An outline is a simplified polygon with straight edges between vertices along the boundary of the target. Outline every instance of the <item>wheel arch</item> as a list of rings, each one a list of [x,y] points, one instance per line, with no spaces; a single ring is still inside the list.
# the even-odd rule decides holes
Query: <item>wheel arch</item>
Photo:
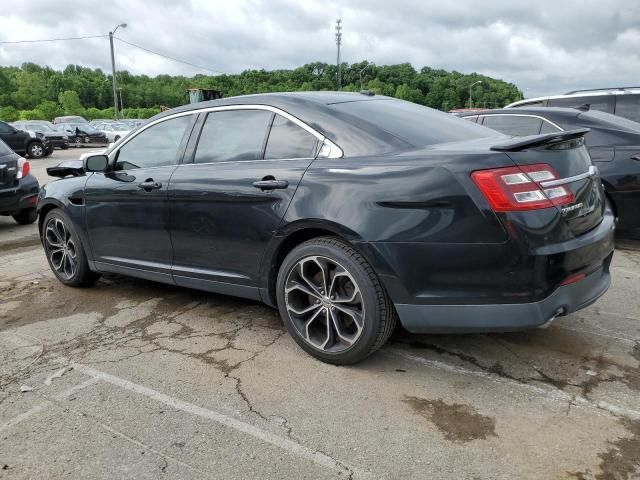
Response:
[[[276,282],[280,266],[288,254],[299,245],[309,240],[325,236],[337,237],[347,242],[370,262],[367,253],[360,248],[358,244],[362,239],[356,232],[342,225],[333,222],[318,220],[314,221],[301,221],[290,224],[275,235],[263,258],[261,275],[263,288],[262,300],[269,305],[277,306],[276,293]]]

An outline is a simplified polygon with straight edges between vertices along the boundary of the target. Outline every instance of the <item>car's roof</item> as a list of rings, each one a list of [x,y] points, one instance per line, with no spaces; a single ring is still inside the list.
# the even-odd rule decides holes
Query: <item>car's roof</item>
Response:
[[[253,104],[262,105],[268,105],[284,109],[290,108],[293,105],[301,106],[305,104],[308,106],[329,105],[339,103],[358,101],[369,101],[374,100],[389,99],[390,97],[352,92],[314,91],[304,92],[264,93],[230,97],[184,105],[168,110],[157,115],[152,118],[160,118],[164,116],[186,111],[208,108],[217,106],[240,105],[249,105]]]
[[[506,106],[505,108],[510,108],[519,107],[521,105],[525,105],[528,103],[539,102],[552,99],[575,98],[581,98],[594,96],[623,95],[636,95],[640,94],[640,87],[627,87],[625,88],[606,88],[600,89],[578,90],[566,93],[567,94],[554,95],[529,98],[514,102]]]

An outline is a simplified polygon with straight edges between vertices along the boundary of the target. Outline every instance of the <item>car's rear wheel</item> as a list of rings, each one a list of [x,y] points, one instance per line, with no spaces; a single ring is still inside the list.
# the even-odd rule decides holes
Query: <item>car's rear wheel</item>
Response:
[[[26,225],[34,223],[37,219],[38,215],[36,208],[28,208],[22,210],[18,213],[12,216],[17,223],[21,225]]]
[[[67,285],[77,287],[86,286],[91,284],[100,276],[90,270],[88,264],[84,248],[76,231],[68,216],[59,209],[54,209],[47,214],[43,223],[42,240],[49,265],[58,280]]]
[[[27,152],[30,158],[34,159],[38,159],[42,158],[46,155],[46,151],[44,146],[40,141],[35,141],[30,143],[27,149]]]
[[[277,281],[277,299],[280,313],[288,330],[298,344],[307,352],[325,362],[335,364],[352,364],[362,360],[382,346],[393,331],[396,321],[395,313],[390,300],[373,269],[366,260],[347,243],[335,237],[322,237],[305,242],[294,249],[287,255],[280,268]]]

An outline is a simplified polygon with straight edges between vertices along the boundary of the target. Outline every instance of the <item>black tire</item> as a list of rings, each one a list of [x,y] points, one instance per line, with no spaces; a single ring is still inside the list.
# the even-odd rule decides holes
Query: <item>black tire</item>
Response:
[[[27,153],[30,158],[34,159],[38,159],[42,158],[46,156],[46,151],[44,146],[42,142],[38,141],[33,141],[28,145],[27,149]]]
[[[45,217],[42,229],[42,241],[47,259],[51,269],[60,282],[66,285],[74,287],[84,287],[92,285],[100,275],[90,270],[84,248],[72,222],[68,216],[60,209],[52,209]],[[66,246],[66,252],[75,254],[75,268],[65,268],[65,260],[54,253],[62,242]],[[60,221],[66,231],[60,230]],[[62,267],[57,266],[58,262]]]
[[[36,208],[29,208],[27,209],[22,209],[19,213],[12,216],[17,223],[21,225],[26,225],[34,223],[38,217],[38,214]]]
[[[61,149],[63,150],[67,150],[69,147],[69,145],[67,144],[63,144],[62,146],[61,144]]]
[[[396,315],[392,304],[378,277],[369,263],[345,241],[335,237],[320,237],[300,244],[287,255],[280,267],[276,285],[277,302],[280,314],[288,331],[301,348],[316,358],[327,363],[339,365],[353,364],[361,361],[377,350],[388,340],[396,325]],[[360,330],[352,336],[356,339],[343,348],[338,348],[332,351],[326,348],[330,340],[337,340],[334,345],[338,345],[341,338],[334,323],[328,325],[322,322],[322,314],[328,323],[335,305],[348,305],[331,292],[338,277],[345,279],[347,288],[350,283],[353,287],[346,295],[358,291],[362,313]],[[292,278],[305,268],[306,262],[313,262],[318,258],[327,268],[318,268],[325,284],[330,284],[322,301],[290,286],[297,284]],[[309,321],[305,318],[298,318],[295,312],[291,312],[294,303],[299,300],[292,298],[293,292],[301,298],[305,305],[295,308],[302,310],[313,308],[323,310],[318,319]],[[322,329],[326,328],[326,340],[324,348],[314,344],[309,333],[309,326],[312,321],[320,323],[319,331],[323,336]],[[301,323],[305,323],[306,337],[301,331]],[[336,306],[335,309],[339,315],[342,309]],[[324,290],[315,290],[316,294],[320,291],[324,294]],[[334,265],[333,276],[330,270]],[[336,275],[340,268],[340,275]]]

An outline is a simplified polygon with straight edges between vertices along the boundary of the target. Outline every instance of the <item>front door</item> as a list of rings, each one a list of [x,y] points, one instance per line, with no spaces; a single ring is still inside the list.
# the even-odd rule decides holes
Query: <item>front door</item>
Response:
[[[266,110],[226,110],[209,113],[204,121],[191,163],[178,166],[170,182],[169,197],[171,208],[171,233],[174,250],[173,276],[176,284],[258,299],[258,275],[263,254],[267,245],[281,221],[303,175],[315,156],[319,139],[289,119]]]
[[[100,271],[122,272],[134,276],[173,283],[171,275],[172,250],[168,226],[167,192],[171,176],[182,157],[194,121],[195,115],[185,115],[154,124],[133,137],[109,156],[114,168],[106,173],[95,173],[90,176],[85,187],[85,196],[87,227],[96,268]]]

